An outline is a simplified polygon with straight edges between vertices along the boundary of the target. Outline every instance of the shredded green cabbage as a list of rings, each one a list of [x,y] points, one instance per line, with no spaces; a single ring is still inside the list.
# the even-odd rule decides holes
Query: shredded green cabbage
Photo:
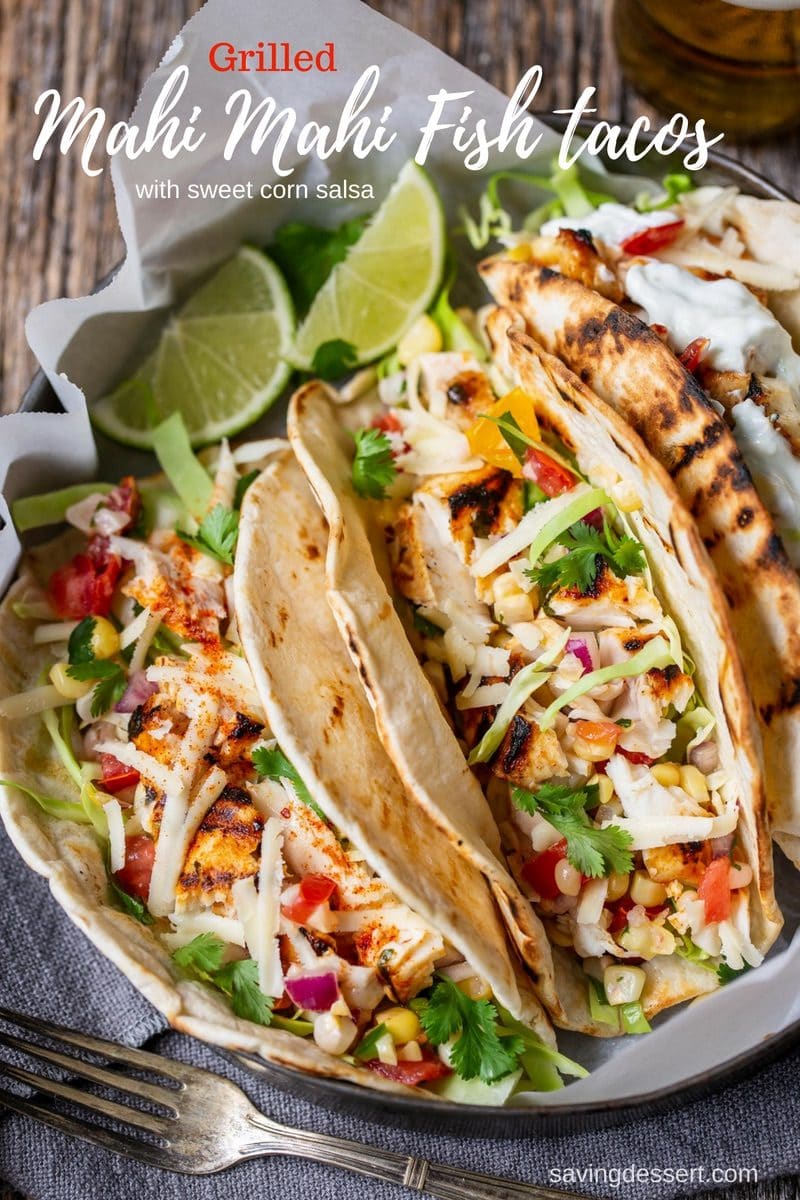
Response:
[[[179,413],[175,413],[153,430],[153,448],[161,466],[175,491],[189,512],[199,520],[208,510],[212,497],[212,481],[192,450],[184,423]]]
[[[44,811],[57,819],[70,820],[79,823],[89,823],[89,818],[81,804],[62,800],[42,794],[14,780],[8,779],[0,779],[0,786],[17,789],[29,797]]]
[[[556,714],[563,708],[594,688],[620,678],[634,677],[654,668],[664,668],[673,661],[668,644],[663,637],[659,636],[649,641],[639,652],[626,661],[602,668],[584,675],[560,696],[555,699],[536,722],[541,730],[552,728]]]
[[[113,484],[102,482],[91,482],[79,484],[17,500],[11,505],[11,515],[18,533],[22,533],[35,528],[58,524],[64,521],[67,509],[94,493],[108,494],[113,488]]]
[[[492,724],[472,751],[468,760],[470,765],[489,761],[499,746],[513,718],[525,702],[549,677],[547,668],[551,667],[565,646],[570,636],[569,628],[563,630],[552,647],[517,673],[511,682],[509,692],[499,709]]]
[[[551,544],[570,527],[595,509],[603,506],[609,501],[606,494],[601,488],[591,488],[579,495],[567,506],[549,520],[534,539],[529,550],[530,567],[534,567]]]
[[[480,362],[488,361],[489,356],[485,347],[452,307],[449,296],[453,280],[452,275],[445,283],[430,310],[430,315],[437,325],[442,335],[443,349],[449,351],[469,351]]]

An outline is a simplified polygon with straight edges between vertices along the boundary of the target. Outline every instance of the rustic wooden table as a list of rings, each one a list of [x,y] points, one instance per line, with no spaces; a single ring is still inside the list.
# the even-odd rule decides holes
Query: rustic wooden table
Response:
[[[122,255],[109,174],[87,179],[74,156],[63,157],[50,149],[36,166],[30,159],[38,123],[32,108],[38,93],[53,86],[69,97],[81,94],[116,120],[129,115],[143,82],[184,21],[201,6],[198,0],[51,0],[47,4],[19,0],[0,0],[0,157],[6,176],[0,191],[0,260],[3,272],[0,324],[0,411],[13,411],[36,366],[24,338],[23,321],[28,309],[48,298],[84,294]],[[545,66],[544,86],[539,98],[545,111],[570,105],[587,85],[598,86],[598,111],[610,120],[630,120],[649,109],[621,79],[612,46],[610,0],[364,0],[373,7],[419,33],[504,90],[511,90],[525,67],[537,61]],[[795,195],[800,194],[800,135],[756,147],[727,147],[728,152],[753,166]],[[739,1200],[789,1200],[800,1195],[797,1179],[787,1179],[728,1192]],[[0,1182],[0,1200],[13,1199]]]

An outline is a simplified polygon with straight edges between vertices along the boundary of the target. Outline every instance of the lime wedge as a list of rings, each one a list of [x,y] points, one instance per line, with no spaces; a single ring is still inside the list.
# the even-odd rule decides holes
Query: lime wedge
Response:
[[[189,298],[164,329],[159,345],[133,376],[91,407],[91,419],[100,430],[121,443],[145,449],[152,449],[152,428],[171,414],[181,412],[193,447],[234,434],[260,416],[280,394],[292,371],[285,358],[294,328],[293,304],[281,273],[263,253],[245,246]]]
[[[300,369],[310,370],[318,346],[339,339],[354,345],[359,363],[370,361],[388,352],[433,299],[442,274],[445,248],[445,224],[440,198],[426,173],[413,162],[407,163],[360,239],[350,248],[345,259],[336,265],[317,295],[289,350],[290,361]]]

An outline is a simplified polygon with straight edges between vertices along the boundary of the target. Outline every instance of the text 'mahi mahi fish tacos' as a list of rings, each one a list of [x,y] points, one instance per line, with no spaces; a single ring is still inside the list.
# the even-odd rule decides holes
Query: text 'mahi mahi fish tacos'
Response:
[[[289,436],[329,522],[328,598],[373,702],[383,744],[431,814],[460,830],[461,849],[484,866],[486,855],[468,832],[464,799],[435,745],[471,764],[491,806],[506,866],[548,935],[536,984],[558,1023],[599,1035],[644,1031],[649,1014],[715,988],[735,972],[760,963],[782,925],[774,897],[757,732],[718,585],[690,518],[666,476],[630,428],[564,369],[512,328],[512,314],[497,310],[488,321],[496,359],[489,365],[472,352],[423,353],[380,385],[372,426],[349,436],[326,388],[310,384],[295,395],[290,411]],[[505,908],[511,928],[519,910]]]
[[[381,745],[355,669],[340,642],[324,596],[325,529],[301,472],[280,442],[212,451],[213,481],[173,421],[158,441],[171,478],[86,488],[66,509],[63,492],[34,502],[43,525],[66,517],[75,529],[27,555],[20,577],[0,607],[0,799],[5,826],[26,860],[46,877],[66,911],[178,1028],[226,1046],[257,1053],[274,1062],[391,1091],[413,1084],[465,1102],[503,1103],[514,1091],[560,1086],[556,1066],[577,1075],[582,1069],[557,1055],[550,1023],[506,944],[504,931],[485,881],[409,797]]]
[[[757,200],[731,189],[703,188],[688,192],[665,211],[638,213],[619,205],[605,205],[578,218],[556,218],[509,253],[484,262],[480,271],[495,299],[520,313],[528,331],[628,420],[670,475],[698,527],[719,575],[762,731],[769,808],[774,835],[796,864],[800,857],[800,583],[789,560],[797,562],[800,528],[800,358],[795,351],[800,330],[800,207],[789,202]]]

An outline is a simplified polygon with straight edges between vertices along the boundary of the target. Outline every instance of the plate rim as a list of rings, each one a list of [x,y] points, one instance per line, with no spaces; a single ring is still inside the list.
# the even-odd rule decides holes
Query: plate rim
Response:
[[[408,1097],[374,1092],[354,1083],[313,1075],[234,1052],[219,1050],[235,1063],[286,1092],[330,1110],[344,1110],[379,1125],[409,1128],[416,1126],[438,1134],[458,1131],[474,1136],[511,1138],[529,1135],[564,1136],[591,1129],[619,1125],[634,1114],[650,1116],[676,1108],[679,1104],[712,1095],[744,1078],[753,1068],[764,1069],[800,1045],[800,1018],[786,1028],[737,1055],[676,1084],[613,1100],[595,1100],[566,1105],[495,1106],[458,1104],[411,1093]],[[797,201],[790,193],[763,177],[757,170],[711,148],[707,169],[726,176],[734,184],[747,187],[764,199]],[[26,388],[16,412],[28,412],[59,405],[44,371],[39,367]],[[534,115],[555,130],[564,132],[569,118],[536,111]],[[102,290],[120,269],[120,261],[91,290]],[[576,132],[585,136],[600,122],[580,121]],[[670,165],[669,158],[659,158],[664,172]],[[616,123],[623,132],[631,130],[626,124]],[[646,160],[625,166],[641,167]]]

